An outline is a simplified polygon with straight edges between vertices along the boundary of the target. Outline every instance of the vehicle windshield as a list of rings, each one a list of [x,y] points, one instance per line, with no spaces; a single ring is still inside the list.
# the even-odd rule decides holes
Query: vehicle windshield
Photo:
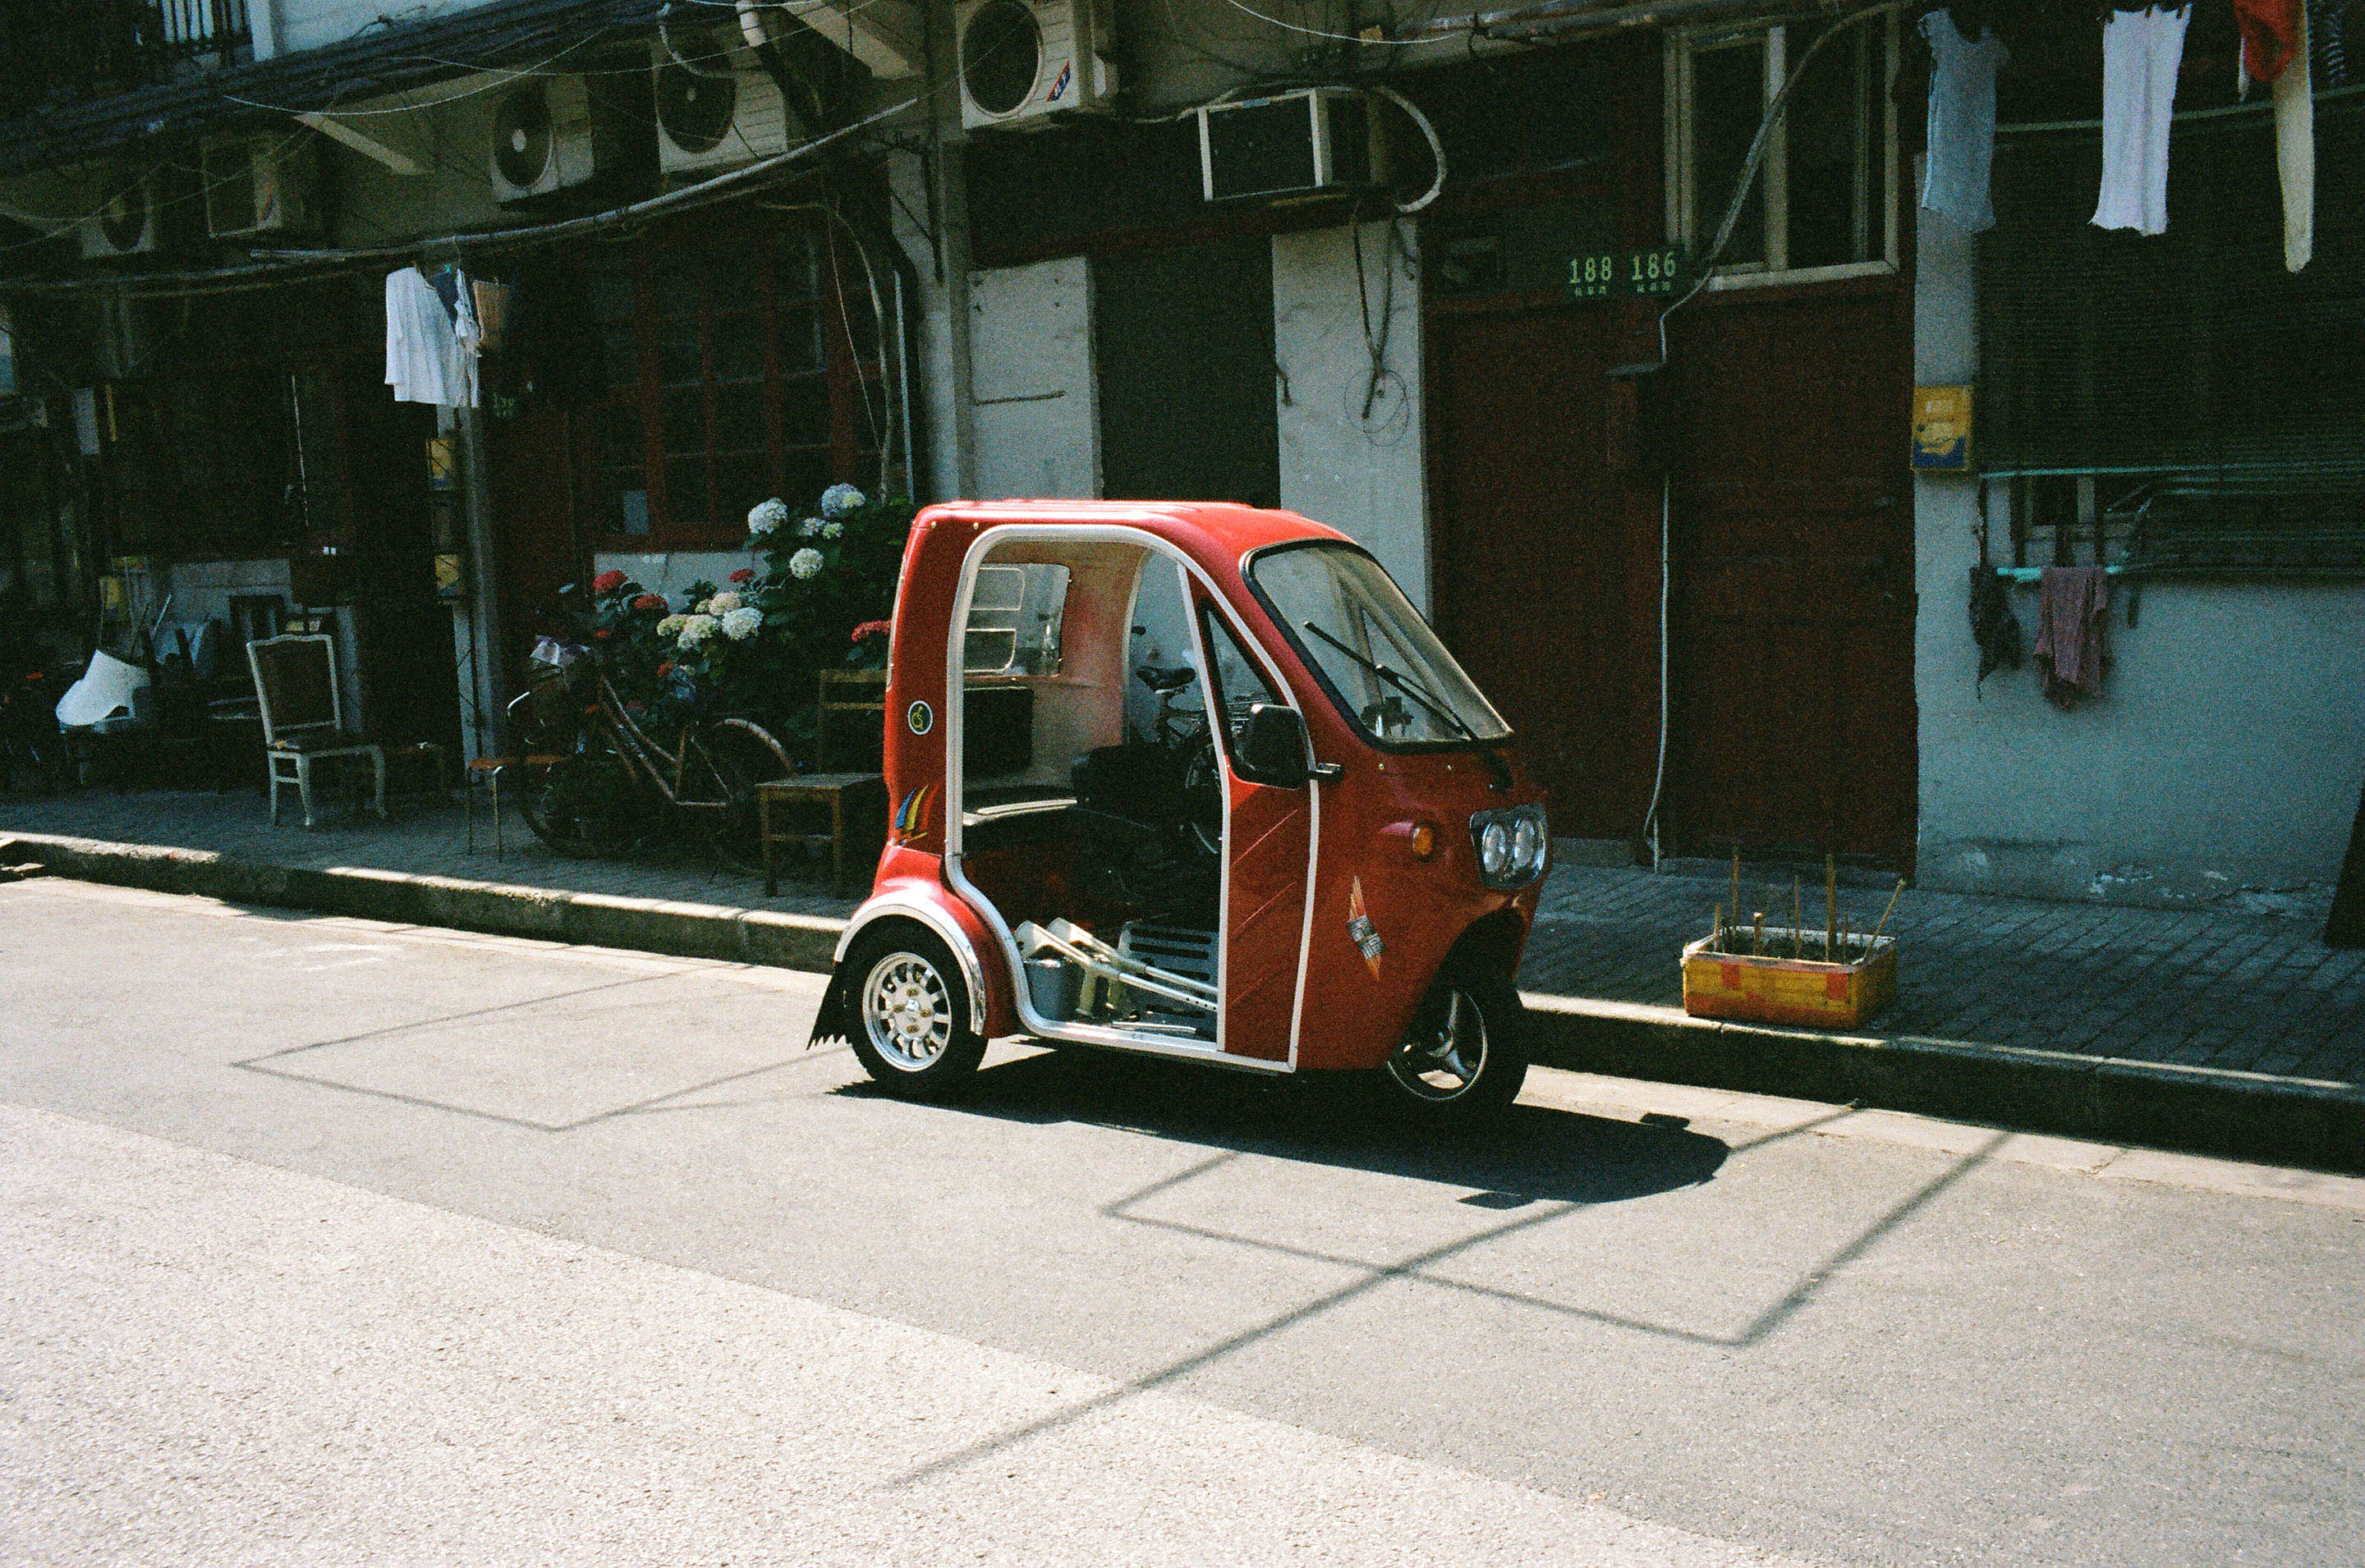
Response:
[[[1256,557],[1249,569],[1252,584],[1347,716],[1383,745],[1492,743],[1508,739],[1510,730],[1377,562],[1358,549],[1342,544],[1320,543],[1272,550]]]

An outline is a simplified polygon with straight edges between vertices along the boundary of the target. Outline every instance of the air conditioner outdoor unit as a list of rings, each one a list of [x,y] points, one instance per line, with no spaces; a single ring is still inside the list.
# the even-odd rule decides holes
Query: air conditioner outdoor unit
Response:
[[[1368,101],[1357,92],[1333,89],[1302,89],[1268,97],[1239,100],[1204,106],[1197,111],[1205,199],[1211,201],[1237,198],[1306,196],[1368,186],[1374,174]]]
[[[318,163],[309,140],[290,143],[284,135],[249,134],[209,138],[201,148],[207,233],[216,240],[308,231],[314,228]]]
[[[159,206],[153,176],[129,177],[118,171],[106,176],[106,185],[112,187],[104,208],[76,225],[81,255],[89,260],[145,254],[158,250],[160,243]]]
[[[970,129],[1039,125],[1049,116],[1073,111],[1106,109],[1117,86],[1115,69],[1106,58],[1110,39],[1099,0],[958,0],[955,9],[963,125]]]
[[[505,204],[527,201],[591,183],[603,173],[600,140],[595,130],[594,107],[588,84],[582,76],[560,75],[524,84],[503,95],[495,107],[489,173],[495,199]]]
[[[801,139],[778,86],[735,29],[676,29],[657,42],[653,80],[660,168],[667,174],[710,174],[784,153]]]

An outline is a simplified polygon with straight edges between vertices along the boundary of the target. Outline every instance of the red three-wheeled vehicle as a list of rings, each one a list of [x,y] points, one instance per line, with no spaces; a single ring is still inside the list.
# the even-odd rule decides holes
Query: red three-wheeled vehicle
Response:
[[[893,624],[884,762],[891,822],[873,889],[844,935],[814,1037],[845,1036],[874,1079],[902,1094],[935,1092],[976,1069],[991,1038],[1009,1036],[1145,1052],[1271,1073],[1365,1070],[1412,1112],[1452,1121],[1500,1109],[1517,1094],[1528,1063],[1515,972],[1533,918],[1551,846],[1541,790],[1519,767],[1505,723],[1372,555],[1342,534],[1292,513],[1227,505],[1015,501],[937,505],[920,513],[907,544]]]

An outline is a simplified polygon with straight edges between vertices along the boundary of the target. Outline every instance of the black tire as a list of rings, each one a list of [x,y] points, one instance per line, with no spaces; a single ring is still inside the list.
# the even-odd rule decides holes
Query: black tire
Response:
[[[941,1097],[970,1077],[982,1060],[987,1042],[971,1026],[970,987],[945,942],[914,922],[897,920],[868,931],[846,956],[846,1025],[852,1047],[869,1076],[891,1094],[918,1100]]]
[[[794,771],[787,752],[771,734],[751,721],[736,718],[722,720],[707,730],[701,741],[726,799],[722,808],[711,813],[710,842],[717,858],[734,870],[749,874],[760,874],[762,863],[759,810],[756,793],[757,784],[787,779]]]
[[[622,757],[610,746],[596,744],[525,774],[515,781],[521,812],[532,832],[555,851],[574,857],[614,857],[631,853],[652,830],[657,818],[644,788]]]
[[[1393,1114],[1422,1125],[1442,1128],[1473,1126],[1499,1117],[1516,1100],[1530,1065],[1530,1042],[1528,1018],[1517,991],[1508,977],[1452,965],[1440,973],[1416,1013],[1397,1050],[1377,1073],[1384,1103]]]

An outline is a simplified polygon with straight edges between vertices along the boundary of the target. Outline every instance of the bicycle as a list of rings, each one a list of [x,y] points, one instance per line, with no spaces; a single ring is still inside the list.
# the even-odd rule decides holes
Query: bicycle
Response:
[[[589,653],[562,669],[544,665],[545,676],[509,706],[512,733],[562,741],[549,749],[532,747],[520,809],[534,834],[558,853],[579,857],[622,855],[638,848],[667,817],[694,819],[718,858],[734,869],[752,873],[760,867],[761,848],[757,785],[790,778],[794,771],[785,748],[764,726],[744,717],[682,717],[669,747],[649,733]]]

